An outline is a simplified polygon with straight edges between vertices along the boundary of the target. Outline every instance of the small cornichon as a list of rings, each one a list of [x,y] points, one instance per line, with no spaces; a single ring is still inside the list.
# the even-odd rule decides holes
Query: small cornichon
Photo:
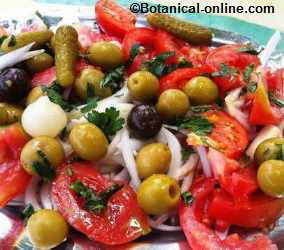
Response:
[[[55,56],[56,76],[57,80],[62,87],[66,87],[70,86],[74,83],[75,77],[75,64],[78,57],[79,51],[78,34],[76,30],[71,26],[65,25],[58,28],[55,35],[55,43],[54,41],[55,49]]]

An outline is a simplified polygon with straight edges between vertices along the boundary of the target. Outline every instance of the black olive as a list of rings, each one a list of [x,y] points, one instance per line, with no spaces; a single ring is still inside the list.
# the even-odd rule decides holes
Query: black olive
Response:
[[[131,136],[138,138],[148,139],[158,134],[162,126],[162,122],[160,117],[158,113],[155,108],[155,107],[148,105],[141,104],[134,107],[129,114],[127,124],[130,131]]]
[[[18,102],[24,97],[25,97],[28,92],[30,86],[29,79],[28,75],[24,70],[16,68],[10,68],[3,70],[0,74],[0,102],[14,102],[12,103]]]

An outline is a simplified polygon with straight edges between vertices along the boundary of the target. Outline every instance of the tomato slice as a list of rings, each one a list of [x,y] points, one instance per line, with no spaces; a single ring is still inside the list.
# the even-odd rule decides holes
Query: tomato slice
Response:
[[[174,56],[167,61],[170,63],[179,63],[180,59],[184,58],[188,61],[192,62],[192,63],[195,67],[200,66],[201,66],[205,63],[209,50],[207,47],[195,47],[190,45],[184,41],[179,39],[175,37],[171,34],[167,32],[162,30],[158,30],[157,32],[156,30],[155,43],[155,49],[158,55],[159,54],[166,52],[175,52],[175,56]]]
[[[136,28],[127,33],[123,40],[122,47],[125,60],[126,61],[129,59],[131,50],[133,46],[138,44],[139,45],[143,47],[143,49],[135,58],[132,64],[128,70],[128,74],[130,74],[140,69],[142,63],[146,61],[150,60],[155,56],[154,45],[154,37],[156,36],[156,32],[153,30],[149,28]]]
[[[273,125],[278,124],[279,120],[275,114],[274,114],[272,109],[270,103],[267,92],[262,82],[259,82],[258,85],[256,92],[255,91],[252,107],[249,118],[250,123],[254,125]]]
[[[13,199],[18,195],[24,192],[31,178],[24,170],[21,165],[19,160],[20,156],[21,150],[26,143],[29,139],[19,124],[14,124],[1,131],[0,136],[0,147],[1,151],[0,158],[0,179],[2,180],[0,184],[0,208],[5,206],[9,201]]]
[[[180,68],[165,76],[160,79],[160,92],[162,92],[168,89],[182,89],[186,83],[187,82],[193,78],[207,73],[210,73],[210,68],[206,66],[200,66],[202,67],[190,68]]]
[[[208,111],[203,114],[212,124],[213,122],[214,127],[212,131],[209,136],[213,140],[217,143],[219,151],[223,152],[228,158],[237,159],[242,155],[248,144],[248,135],[247,131],[237,120],[230,116],[226,113],[221,111],[213,110],[215,111]]]
[[[239,226],[247,228],[264,228],[270,225],[276,221],[282,214],[284,210],[284,199],[278,199],[266,196],[266,195],[260,192],[252,195],[249,200],[244,200],[240,203],[236,203],[232,197],[227,193],[223,190],[216,190],[214,193],[213,198],[208,207],[208,213],[211,218],[219,219],[227,222],[230,224]]]
[[[100,0],[96,3],[95,7],[95,11],[96,17],[97,22],[104,32],[110,35],[123,39],[124,35],[129,31],[134,28],[135,28],[136,18],[134,14],[133,14],[128,10],[116,4],[116,2],[112,0]]]
[[[239,71],[239,73],[227,75],[223,77],[218,77],[214,78],[215,81],[219,86],[222,93],[245,85],[242,76],[243,76],[243,72],[248,65],[253,64],[256,66],[260,65],[260,61],[258,57],[247,53],[239,52],[239,49],[245,47],[245,45],[236,44],[238,45],[226,45],[215,49],[210,52],[206,60],[206,64],[207,64],[211,67],[213,71],[217,72],[221,70],[221,64],[225,64],[231,68],[235,69]]]
[[[123,188],[115,193],[108,202],[106,210],[102,214],[98,215],[87,211],[82,208],[82,203],[77,194],[70,190],[70,185],[77,180],[79,180],[85,185],[97,192],[102,191],[114,183],[101,176],[92,164],[85,163],[64,164],[59,172],[57,177],[53,184],[52,190],[53,198],[59,210],[64,217],[74,228],[88,236],[90,239],[109,245],[116,245],[129,242],[137,238],[143,234],[149,231],[148,218],[138,206],[136,194],[131,187],[125,184]],[[71,177],[67,173],[69,167],[73,173]]]
[[[56,79],[56,71],[55,66],[53,66],[41,72],[34,74],[34,75],[31,82],[32,87],[43,86],[48,86],[52,84]],[[75,71],[78,76],[83,69],[88,68],[94,68],[94,66],[87,63],[85,60],[81,59],[76,64]]]

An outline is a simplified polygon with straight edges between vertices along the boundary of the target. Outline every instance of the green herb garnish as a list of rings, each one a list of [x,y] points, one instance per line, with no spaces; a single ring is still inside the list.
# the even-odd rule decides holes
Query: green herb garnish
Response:
[[[115,92],[119,89],[120,89],[124,79],[124,76],[125,66],[121,66],[116,68],[112,71],[111,71],[105,75],[104,80],[103,78],[101,82],[100,81],[100,85],[103,89],[104,88],[110,87],[111,88],[113,92]]]
[[[192,205],[193,201],[194,201],[194,197],[193,197],[191,192],[185,192],[181,194],[183,200],[186,205],[188,206]]]
[[[10,39],[8,43],[8,47],[12,47],[16,45],[16,37],[13,35],[11,35],[9,39]]]
[[[204,136],[212,132],[212,130],[214,127],[214,125],[205,118],[201,116],[192,116],[192,117],[177,121],[177,124],[179,128],[184,129],[190,129],[191,131],[197,135],[202,136]]]
[[[28,204],[24,209],[21,214],[24,219],[27,220],[30,216],[31,218],[31,215],[35,212],[34,207],[30,204]]]
[[[88,210],[95,213],[102,213],[105,208],[107,207],[107,203],[109,199],[110,199],[112,195],[122,188],[122,186],[115,184],[111,186],[104,191],[98,194],[94,192],[89,188],[83,184],[80,180],[75,181],[71,186],[69,187],[85,200],[85,202],[84,207]]]
[[[123,126],[124,122],[125,122],[123,118],[119,118],[119,113],[120,113],[116,108],[112,107],[105,109],[105,112],[99,112],[94,110],[90,112],[86,115],[86,119],[90,122],[94,124],[98,127],[103,131],[105,135],[110,136],[115,135],[117,131],[119,131]]]
[[[245,68],[245,69],[243,73],[243,78],[245,81],[245,82],[249,83],[251,78],[251,74],[252,74],[255,68],[255,64],[251,64],[249,65]]]
[[[141,51],[142,47],[138,44],[134,44],[131,49],[130,51],[130,55],[128,61],[126,63],[126,67],[129,67],[133,62],[135,58]]]
[[[96,108],[98,104],[98,98],[94,98],[90,100],[89,100],[86,105],[82,108],[80,110],[82,113],[86,113]]]
[[[32,170],[36,173],[41,177],[42,177],[44,181],[49,182],[50,182],[54,179],[55,175],[55,170],[51,165],[44,152],[38,150],[37,153],[40,159],[41,160],[35,161],[32,164]]]
[[[220,71],[215,72],[211,73],[211,76],[214,77],[222,77],[234,75],[238,73],[239,71],[237,69],[229,67],[229,66],[223,63],[221,63],[220,66]]]
[[[284,107],[284,100],[282,100],[278,98],[277,98],[275,94],[271,92],[269,92],[269,97],[270,101],[279,107],[282,108]]]
[[[242,47],[236,50],[239,52],[247,53],[253,55],[259,55],[261,51],[259,51],[252,47],[248,46],[246,47]]]
[[[253,93],[257,90],[257,83],[255,82],[250,82],[246,87],[248,92]]]
[[[67,111],[67,112],[72,110],[74,108],[73,105],[72,105],[65,100],[61,94],[61,88],[63,88],[56,83],[50,86],[51,87],[43,86],[41,87],[43,92],[47,93],[47,95],[50,101],[54,103],[59,105],[63,110]]]

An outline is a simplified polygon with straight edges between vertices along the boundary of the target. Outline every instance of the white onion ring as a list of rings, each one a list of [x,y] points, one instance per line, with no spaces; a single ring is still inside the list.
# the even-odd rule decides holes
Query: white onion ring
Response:
[[[193,171],[187,175],[184,179],[181,186],[181,193],[186,192],[188,192],[193,182],[194,175],[194,171]]]
[[[167,213],[162,215],[161,215],[154,219],[150,219],[149,222],[151,227],[155,227],[159,226],[165,222],[167,221],[170,216],[171,215]]]
[[[182,230],[180,226],[171,226],[163,224],[162,224],[158,226],[153,226],[153,228],[161,231],[167,231],[169,232],[180,231]]]
[[[127,181],[129,180],[129,176],[128,172],[126,168],[123,168],[119,173],[112,178],[112,180],[117,181]]]
[[[38,210],[42,208],[38,200],[37,201],[38,195],[37,196],[38,185],[39,181],[40,183],[40,178],[36,177],[33,177],[31,181],[26,190],[25,195],[25,204],[31,204],[35,210]]]
[[[170,149],[172,158],[171,157],[171,162],[169,168],[168,175],[176,179],[177,179],[178,171],[178,170],[182,165],[182,161],[181,146],[178,140],[175,135],[171,133],[168,129],[164,128],[163,127],[157,137],[157,139],[158,141],[168,145],[169,149]]]
[[[185,176],[189,174],[189,172],[193,171],[198,163],[199,157],[198,158],[197,154],[192,154],[186,162],[178,169],[177,174],[177,179],[180,180]]]
[[[51,184],[48,183],[44,183],[41,188],[40,194],[40,198],[41,202],[43,208],[48,209],[52,209],[53,207],[51,197],[51,193],[50,195],[51,189]]]
[[[208,159],[206,148],[203,146],[199,146],[195,147],[195,148],[200,158],[200,162],[201,162],[204,174],[207,177],[211,177],[212,175],[212,173],[209,160]]]

